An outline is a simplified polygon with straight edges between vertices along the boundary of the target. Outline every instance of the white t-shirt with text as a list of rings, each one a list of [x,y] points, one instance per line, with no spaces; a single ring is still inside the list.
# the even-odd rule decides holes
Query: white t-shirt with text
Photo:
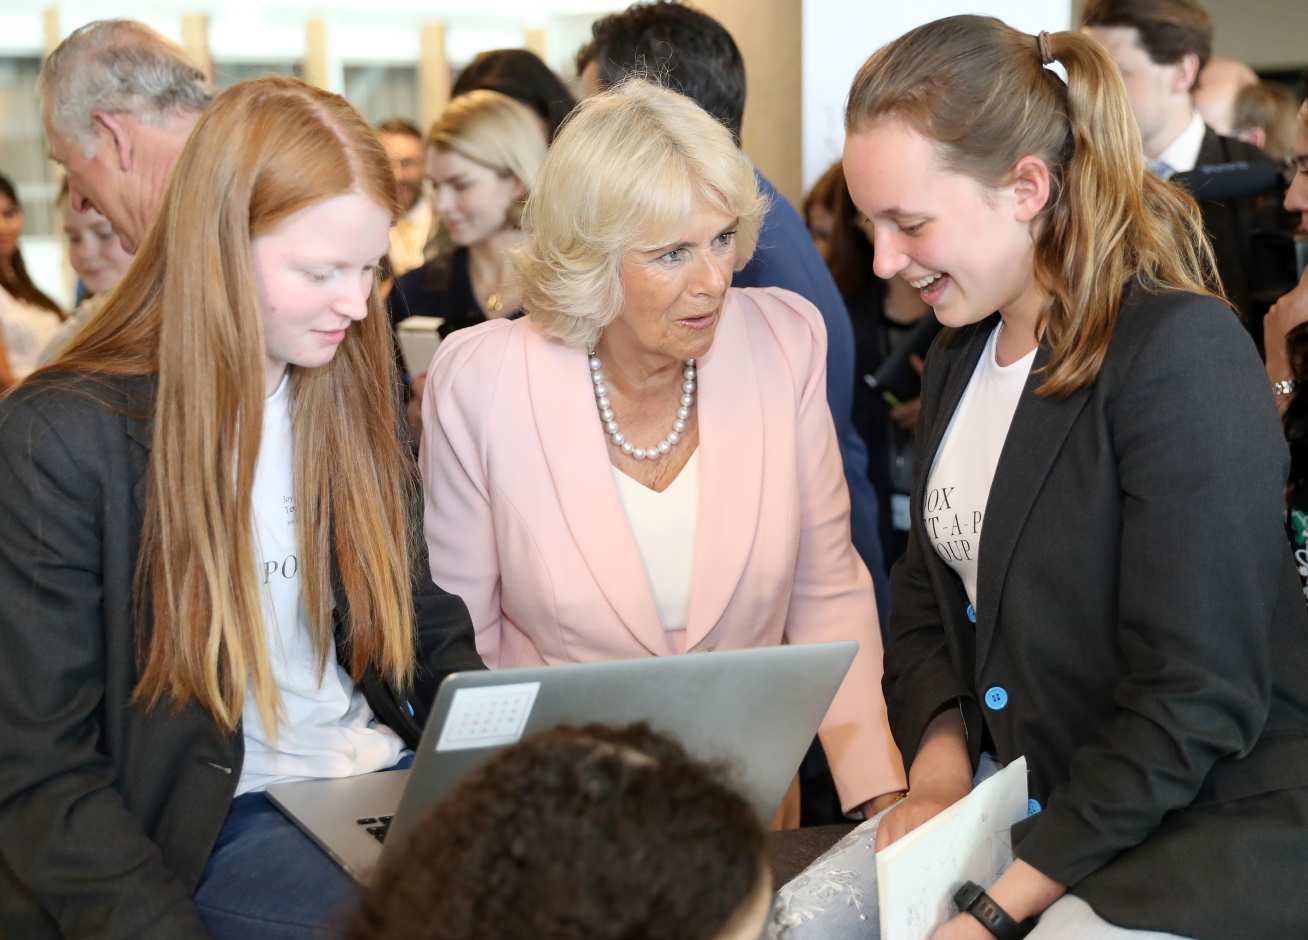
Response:
[[[928,478],[922,509],[924,532],[929,545],[960,576],[971,604],[976,605],[977,562],[987,502],[999,458],[1034,359],[1035,350],[1008,366],[1000,366],[996,359],[996,346],[1003,327],[1002,322],[993,330],[942,439]]]
[[[289,374],[264,405],[263,430],[253,489],[253,520],[266,642],[281,705],[281,719],[275,741],[265,727],[254,699],[253,687],[248,685],[242,715],[245,755],[236,795],[263,789],[272,784],[299,780],[351,776],[391,767],[405,748],[400,736],[376,721],[363,695],[336,659],[335,642],[331,643],[324,671],[312,643],[302,596],[294,502]]]

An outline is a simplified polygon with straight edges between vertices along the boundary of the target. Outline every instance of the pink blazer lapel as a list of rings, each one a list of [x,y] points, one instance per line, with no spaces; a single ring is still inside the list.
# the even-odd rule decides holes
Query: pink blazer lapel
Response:
[[[694,564],[686,643],[691,650],[717,625],[736,590],[755,542],[762,496],[764,426],[759,373],[751,346],[752,332],[745,318],[758,315],[751,305],[733,290],[729,294],[710,353],[698,364],[697,416],[700,435],[700,491]]]
[[[553,487],[569,530],[599,588],[627,629],[652,653],[664,654],[670,647],[660,621],[641,557],[619,498],[595,404],[584,352],[547,338],[532,327],[527,332],[526,349],[529,397]]]

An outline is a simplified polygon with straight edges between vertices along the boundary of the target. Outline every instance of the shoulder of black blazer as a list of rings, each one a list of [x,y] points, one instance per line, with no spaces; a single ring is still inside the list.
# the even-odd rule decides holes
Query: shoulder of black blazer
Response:
[[[23,384],[0,404],[0,421],[23,420],[25,434],[43,433],[40,426],[56,430],[60,437],[122,463],[105,476],[114,492],[99,493],[99,499],[131,499],[138,531],[144,520],[148,468],[153,434],[153,411],[156,376],[97,376],[54,372]],[[450,672],[485,668],[475,650],[470,619],[463,602],[432,583],[424,544],[418,543],[412,560],[419,669],[410,695],[402,695],[370,669],[360,683],[377,716],[414,746],[440,682]],[[349,608],[334,557],[330,577],[335,603],[333,614],[338,660],[348,669],[348,637],[343,613]],[[421,518],[421,494],[415,482],[408,493],[411,517]],[[124,437],[133,443],[125,449],[116,444]]]
[[[1265,161],[1269,159],[1264,151],[1253,145],[1235,138],[1218,134],[1213,128],[1206,126],[1204,135],[1196,162],[1196,166],[1204,166],[1245,161]]]

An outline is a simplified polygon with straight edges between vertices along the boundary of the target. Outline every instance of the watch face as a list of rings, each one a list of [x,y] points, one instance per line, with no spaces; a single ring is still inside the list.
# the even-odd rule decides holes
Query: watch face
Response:
[[[970,913],[994,932],[995,928],[1002,926],[1005,920],[1005,915],[989,897],[983,895],[970,907]]]
[[[974,882],[969,881],[963,883],[956,891],[953,899],[955,907],[961,912],[966,912],[983,892],[982,887]]]

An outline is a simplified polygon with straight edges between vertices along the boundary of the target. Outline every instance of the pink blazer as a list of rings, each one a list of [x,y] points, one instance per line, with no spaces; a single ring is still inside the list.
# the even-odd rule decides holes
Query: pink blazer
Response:
[[[492,321],[454,333],[441,344],[424,389],[422,468],[426,492],[425,530],[434,581],[468,603],[479,651],[490,668],[610,659],[844,639],[856,639],[861,648],[820,729],[844,808],[904,786],[902,761],[889,731],[881,688],[882,648],[870,577],[850,541],[849,500],[825,389],[826,336],[818,310],[798,295],[779,289],[732,289],[710,351],[698,364],[697,414],[700,438],[700,490],[694,565],[687,630],[670,632],[662,628],[640,554],[619,498],[594,400],[584,351],[548,338],[528,319]]]

